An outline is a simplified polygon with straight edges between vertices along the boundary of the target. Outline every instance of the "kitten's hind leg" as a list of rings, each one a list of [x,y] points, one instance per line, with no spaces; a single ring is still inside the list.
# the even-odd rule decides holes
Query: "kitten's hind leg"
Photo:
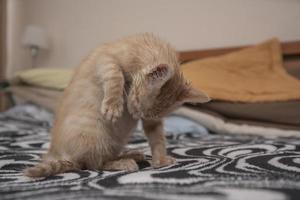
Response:
[[[137,164],[134,159],[126,158],[122,158],[118,160],[110,161],[106,162],[103,167],[103,170],[114,171],[120,170],[124,170],[129,172],[138,171],[139,168]]]
[[[113,59],[112,59],[108,57],[103,57],[98,61],[97,66],[97,75],[102,78],[101,79],[101,83],[103,88],[104,94],[104,95],[101,107],[101,112],[107,121],[108,120],[114,122],[122,115],[123,111],[123,93],[125,80],[124,77],[121,67],[114,63]]]
[[[120,155],[119,158],[129,158],[135,160],[137,162],[143,161],[145,160],[145,156],[143,152],[136,150],[127,150],[123,151]]]

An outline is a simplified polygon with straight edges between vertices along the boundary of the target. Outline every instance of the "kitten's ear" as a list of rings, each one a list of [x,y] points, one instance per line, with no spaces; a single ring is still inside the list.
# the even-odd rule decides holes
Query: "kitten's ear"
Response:
[[[211,99],[205,92],[197,90],[191,87],[189,87],[185,90],[187,90],[184,95],[183,100],[183,102],[188,103],[205,103],[210,101]]]
[[[150,82],[157,84],[161,86],[168,80],[169,80],[172,74],[172,71],[170,67],[166,64],[160,64],[152,68],[147,72],[146,71],[146,76]]]

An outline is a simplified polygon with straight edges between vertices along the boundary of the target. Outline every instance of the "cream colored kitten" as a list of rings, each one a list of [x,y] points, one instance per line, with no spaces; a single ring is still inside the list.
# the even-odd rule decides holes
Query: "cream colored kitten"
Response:
[[[155,168],[172,164],[176,161],[166,153],[165,140],[162,118],[184,102],[206,102],[210,99],[203,93],[195,90],[187,83],[180,72],[176,52],[171,46],[154,35],[146,33],[126,38],[110,44],[106,44],[94,50],[82,63],[77,69],[71,82],[65,91],[63,100],[57,112],[52,133],[52,138],[50,148],[40,164],[25,170],[25,175],[32,177],[48,176],[72,170],[86,169],[101,170],[121,170],[134,171],[139,169],[136,161],[144,159],[143,153],[135,151],[127,151],[123,149],[137,125],[138,120],[142,119],[144,129],[152,151],[152,164]]]

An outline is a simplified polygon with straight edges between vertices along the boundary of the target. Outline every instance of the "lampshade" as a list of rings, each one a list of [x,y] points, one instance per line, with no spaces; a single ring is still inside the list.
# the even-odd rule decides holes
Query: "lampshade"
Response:
[[[22,42],[23,45],[27,47],[35,47],[43,49],[47,49],[48,47],[48,43],[45,31],[41,28],[36,26],[29,25],[31,26],[27,26],[23,35]]]

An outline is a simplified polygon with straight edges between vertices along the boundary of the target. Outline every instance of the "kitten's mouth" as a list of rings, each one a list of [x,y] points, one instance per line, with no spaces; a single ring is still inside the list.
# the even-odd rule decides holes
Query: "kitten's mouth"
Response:
[[[132,117],[135,119],[140,119],[153,120],[161,118],[162,117],[160,117],[156,115],[157,116],[153,115],[145,115],[142,113],[132,113]]]
[[[147,114],[149,115],[142,114],[142,117],[140,118],[153,120],[162,118],[163,117],[158,114]]]
[[[150,117],[143,117],[140,119],[151,120],[156,120],[161,118],[157,116],[152,116]]]
[[[137,109],[136,108],[135,112],[131,112],[132,117],[135,119],[144,119],[153,120],[161,118],[161,116],[157,114],[151,114],[153,113],[149,114],[145,114]]]

